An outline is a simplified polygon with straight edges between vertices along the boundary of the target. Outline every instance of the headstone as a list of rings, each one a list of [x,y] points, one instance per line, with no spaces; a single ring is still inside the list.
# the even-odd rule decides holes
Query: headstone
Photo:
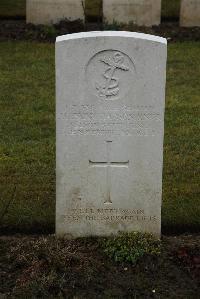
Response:
[[[127,24],[131,22],[134,24],[141,26],[146,26],[159,25],[161,18],[161,0],[103,0],[103,11],[104,21],[110,24],[115,22],[120,24],[121,23]]]
[[[80,19],[84,21],[84,16],[83,1],[85,0],[26,0],[26,21],[27,23],[31,23],[36,25],[39,24],[43,24],[48,25],[58,23],[63,19],[67,19],[71,21]]]
[[[181,4],[180,21],[180,26],[185,27],[192,27],[196,26],[200,27],[200,0],[182,0]]]
[[[159,236],[161,229],[161,203],[164,121],[166,57],[167,53],[166,40],[159,37],[138,33],[106,31],[72,34],[58,37],[56,44],[57,127],[57,176],[56,231],[58,236],[73,237],[116,234],[120,231],[134,231],[149,232]]]

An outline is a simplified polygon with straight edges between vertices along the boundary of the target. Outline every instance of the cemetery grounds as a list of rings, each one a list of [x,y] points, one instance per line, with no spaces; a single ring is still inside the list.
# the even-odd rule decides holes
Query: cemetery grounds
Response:
[[[116,262],[107,256],[101,246],[102,238],[90,238],[67,241],[56,239],[54,235],[55,226],[55,79],[54,46],[52,42],[59,33],[77,31],[82,25],[78,23],[64,24],[56,28],[26,26],[22,21],[11,24],[4,20],[4,30],[0,30],[0,103],[1,107],[0,182],[0,298],[153,298],[197,298],[200,290],[200,238],[199,234],[200,220],[199,177],[199,134],[200,72],[200,38],[199,29],[181,30],[174,27],[165,29],[159,34],[169,36],[168,55],[164,154],[162,225],[162,241],[161,254],[155,257],[145,256],[133,265],[126,262]],[[154,28],[155,34],[162,29]]]

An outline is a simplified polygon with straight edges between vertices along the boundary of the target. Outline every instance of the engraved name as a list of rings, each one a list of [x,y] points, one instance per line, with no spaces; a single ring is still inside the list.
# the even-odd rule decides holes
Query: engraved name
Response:
[[[158,124],[162,119],[161,113],[153,110],[147,109],[136,108],[134,109],[122,107],[115,109],[101,109],[98,111],[96,111],[94,106],[86,106],[72,105],[66,109],[62,116],[66,121],[66,134],[75,135],[106,135],[110,134],[134,136],[155,136],[159,134],[159,128]]]

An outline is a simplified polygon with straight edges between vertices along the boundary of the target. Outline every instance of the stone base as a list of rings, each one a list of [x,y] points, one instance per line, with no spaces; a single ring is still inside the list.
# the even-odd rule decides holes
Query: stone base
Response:
[[[161,0],[103,0],[103,9],[104,21],[110,24],[114,22],[127,24],[131,22],[137,25],[142,26],[146,26],[159,25],[161,18]]]
[[[39,24],[43,24],[48,25],[57,23],[62,20],[65,19],[71,20],[71,21],[79,19],[84,20],[84,11],[83,7],[82,0],[27,0],[26,5],[26,22],[28,23]]]
[[[200,0],[182,0],[181,4],[180,21],[180,26],[185,27],[193,27],[197,26],[200,27]]]

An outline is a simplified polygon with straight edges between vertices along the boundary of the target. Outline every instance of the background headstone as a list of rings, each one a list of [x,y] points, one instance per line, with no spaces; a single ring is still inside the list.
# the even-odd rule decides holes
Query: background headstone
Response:
[[[200,0],[182,0],[181,4],[180,21],[180,26],[185,27],[191,27],[196,26],[200,27]]]
[[[64,19],[67,19],[72,21],[77,19],[84,20],[84,16],[83,1],[81,0],[27,0],[26,5],[26,21],[27,23],[40,24],[46,24],[46,25],[58,23],[60,21]]]
[[[159,236],[161,228],[161,203],[164,121],[166,57],[167,53],[166,40],[162,38],[138,33],[106,31],[74,34],[58,37],[56,44],[57,133],[57,190],[56,231],[58,235],[72,237],[95,235],[106,235],[115,234],[119,231],[147,231]]]
[[[159,25],[161,18],[161,0],[103,0],[103,11],[104,21],[110,24],[114,22],[128,24],[126,23],[132,22],[137,25],[142,26],[146,26]]]

